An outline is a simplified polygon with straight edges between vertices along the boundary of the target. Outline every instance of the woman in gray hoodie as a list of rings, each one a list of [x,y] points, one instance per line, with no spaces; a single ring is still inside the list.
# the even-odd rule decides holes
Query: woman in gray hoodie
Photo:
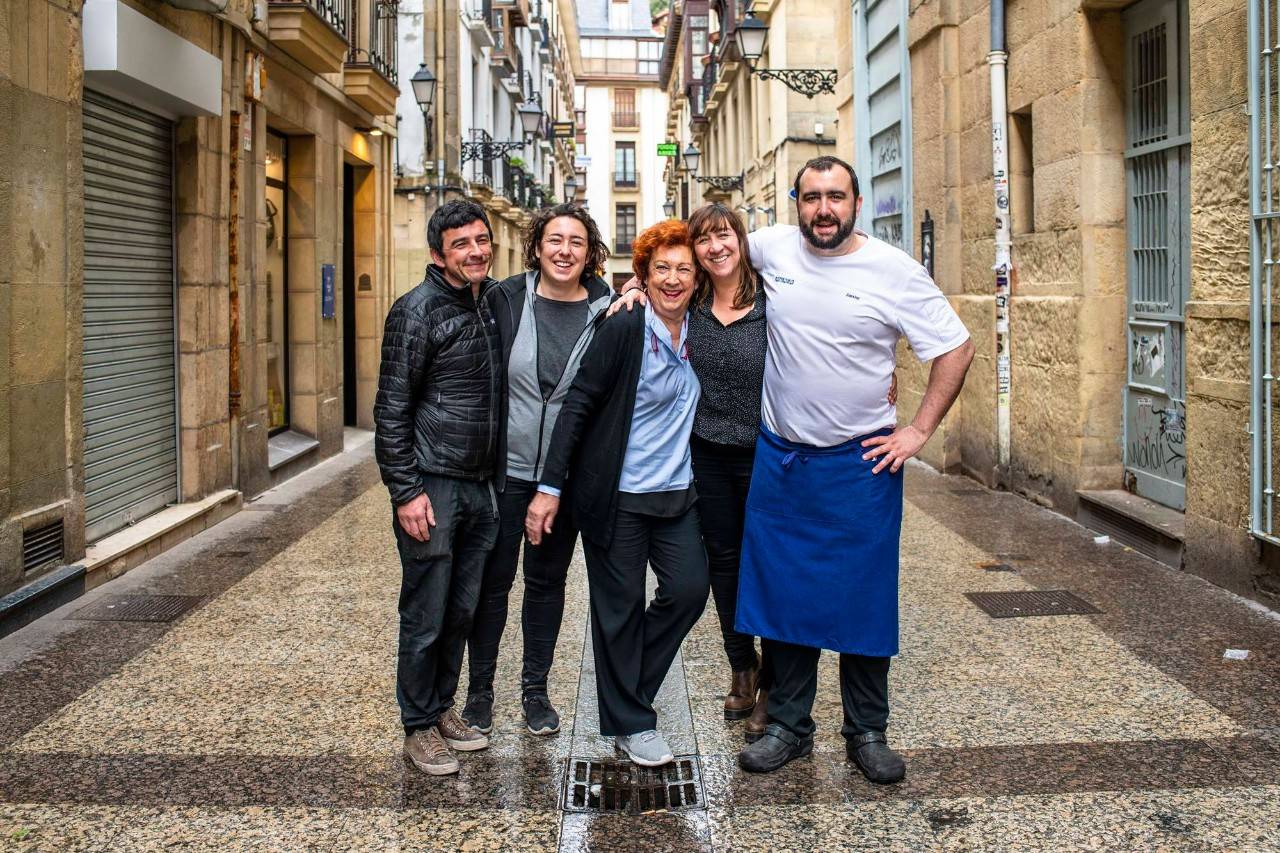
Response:
[[[471,727],[487,735],[493,728],[493,679],[524,534],[525,515],[542,472],[542,466],[559,410],[593,334],[596,316],[608,305],[614,292],[599,275],[609,254],[596,224],[583,208],[575,204],[562,204],[539,211],[524,236],[524,260],[527,271],[508,278],[486,293],[488,312],[497,326],[502,347],[504,388],[499,415],[497,490],[500,526],[497,543],[486,562],[479,601],[469,639],[469,687],[463,718]],[[548,696],[547,682],[564,609],[566,576],[579,533],[571,518],[562,518],[540,545],[524,544],[522,707],[528,729],[532,734],[549,735],[559,731],[559,715]]]

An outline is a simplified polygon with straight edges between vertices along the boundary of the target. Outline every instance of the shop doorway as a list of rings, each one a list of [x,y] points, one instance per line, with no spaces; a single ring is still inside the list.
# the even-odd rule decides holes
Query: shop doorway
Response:
[[[342,312],[342,374],[344,409],[344,426],[356,426],[358,418],[357,387],[358,380],[356,350],[357,343],[356,320],[356,287],[355,204],[355,170],[352,165],[343,163],[343,235]]]

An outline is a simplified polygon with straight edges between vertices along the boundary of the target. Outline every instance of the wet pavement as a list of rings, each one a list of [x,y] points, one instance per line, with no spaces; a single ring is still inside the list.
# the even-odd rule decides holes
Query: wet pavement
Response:
[[[542,739],[525,733],[518,700],[520,583],[515,587],[498,676],[493,746],[463,757],[460,775],[433,780],[407,767],[401,757],[393,674],[398,576],[388,505],[366,444],[266,494],[247,511],[0,642],[0,850],[254,849],[413,850],[563,850],[1280,849],[1280,621],[1221,590],[1147,560],[1019,498],[914,466],[909,469],[902,555],[902,653],[892,671],[890,740],[908,759],[907,781],[892,787],[871,786],[844,758],[834,655],[822,657],[815,754],[766,777],[747,776],[735,767],[743,725],[723,721],[722,700],[730,681],[712,604],[690,636],[659,695],[660,722],[676,752],[697,754],[704,783],[698,809],[636,815],[565,812],[560,800],[568,760],[612,757],[611,743],[598,735],[583,566],[575,561],[550,690],[564,722],[560,735]],[[992,619],[976,607],[964,592],[1068,589],[1102,611],[1093,615]],[[169,623],[85,620],[83,609],[105,596],[142,593],[201,597],[185,615]],[[1224,660],[1226,649],[1248,649],[1247,660]]]

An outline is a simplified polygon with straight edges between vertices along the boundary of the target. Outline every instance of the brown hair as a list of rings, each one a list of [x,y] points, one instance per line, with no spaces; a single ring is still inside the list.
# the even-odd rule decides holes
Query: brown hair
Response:
[[[733,308],[740,309],[752,304],[755,300],[758,284],[758,274],[750,263],[748,237],[743,221],[725,204],[717,202],[703,206],[692,213],[688,221],[691,244],[695,244],[702,236],[725,227],[733,231],[739,243],[739,284],[734,296]],[[697,263],[695,302],[703,302],[711,297],[713,289],[709,274]]]
[[[605,268],[609,254],[608,249],[593,218],[580,205],[573,203],[563,203],[550,207],[544,208],[537,212],[526,231],[523,243],[523,260],[526,268],[530,270],[540,270],[540,262],[537,252],[546,227],[552,220],[562,217],[568,217],[581,222],[586,230],[588,244],[586,261],[580,281],[584,282],[588,279],[599,274]]]
[[[648,266],[654,252],[662,248],[677,246],[686,246],[692,252],[692,245],[687,224],[679,219],[670,219],[656,224],[643,231],[632,244],[632,269],[638,279],[647,284]]]

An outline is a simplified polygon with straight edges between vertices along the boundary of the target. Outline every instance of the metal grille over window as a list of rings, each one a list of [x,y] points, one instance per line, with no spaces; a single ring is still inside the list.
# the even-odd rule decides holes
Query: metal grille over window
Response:
[[[1126,59],[1127,296],[1128,372],[1125,398],[1124,451],[1126,486],[1137,494],[1180,511],[1185,506],[1186,454],[1185,360],[1183,344],[1186,305],[1190,289],[1190,136],[1187,73],[1186,13],[1174,0],[1144,0],[1125,9]]]
[[[1277,101],[1280,73],[1275,59],[1280,49],[1280,3],[1275,0],[1248,0],[1248,49],[1250,120],[1250,181],[1252,222],[1251,245],[1251,526],[1255,535],[1280,545],[1275,522],[1275,461],[1277,457],[1274,390],[1276,373],[1275,360],[1280,334],[1273,319],[1277,284],[1275,267],[1280,246],[1280,180],[1275,171],[1280,162],[1280,105]]]

